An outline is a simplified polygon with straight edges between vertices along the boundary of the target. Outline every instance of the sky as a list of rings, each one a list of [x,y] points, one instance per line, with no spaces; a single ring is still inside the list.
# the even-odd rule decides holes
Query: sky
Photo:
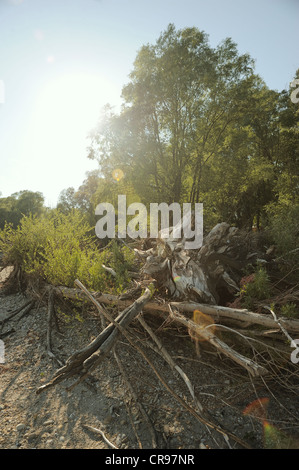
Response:
[[[86,172],[97,168],[97,163],[87,158],[89,141],[88,134],[96,125],[106,104],[114,105],[116,113],[120,108],[122,87],[128,82],[138,50],[145,44],[153,44],[171,22],[179,29],[186,27],[196,27],[209,35],[210,46],[215,47],[228,36],[237,44],[239,53],[248,53],[256,62],[256,71],[270,88],[280,91],[288,88],[299,66],[298,37],[299,11],[299,0],[19,0],[0,0],[0,194],[5,197],[22,190],[39,191],[44,195],[46,206],[55,207],[61,191],[72,186],[77,190],[86,177]]]

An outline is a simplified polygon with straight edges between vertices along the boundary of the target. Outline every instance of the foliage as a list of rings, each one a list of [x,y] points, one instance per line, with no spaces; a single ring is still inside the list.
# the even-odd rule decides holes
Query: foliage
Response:
[[[239,227],[251,228],[254,222],[258,229],[268,224],[267,207],[283,199],[293,197],[298,189],[298,154],[299,144],[298,121],[298,108],[290,99],[291,90],[277,91],[269,90],[261,78],[254,73],[254,62],[248,54],[239,54],[235,43],[229,37],[213,48],[209,45],[207,35],[196,28],[177,30],[171,23],[154,44],[147,44],[138,51],[129,82],[122,88],[123,106],[120,113],[116,115],[108,105],[102,120],[90,134],[91,142],[88,157],[98,161],[101,174],[110,183],[112,170],[120,167],[125,175],[126,185],[147,205],[151,202],[203,202],[206,228],[210,229],[215,223],[226,221]],[[106,194],[115,190],[111,184],[106,187]]]
[[[35,215],[39,215],[43,212],[44,206],[44,199],[43,195],[39,192],[34,192],[25,190],[27,191],[20,191],[11,195],[11,196],[4,198],[0,198],[0,229],[4,227],[5,223],[11,223],[15,227],[17,226],[23,216],[31,214]]]
[[[241,280],[241,288],[239,293],[241,300],[243,306],[248,309],[253,309],[255,301],[263,300],[269,298],[271,293],[271,286],[269,277],[264,267],[258,266],[255,272],[251,275],[247,276]]]
[[[112,250],[106,249],[99,251],[97,242],[91,232],[91,228],[78,211],[73,211],[68,214],[64,214],[58,211],[54,211],[46,216],[41,217],[27,216],[23,217],[18,227],[15,229],[8,223],[0,233],[0,249],[4,254],[4,263],[16,265],[26,275],[32,278],[39,278],[54,285],[61,285],[73,287],[76,277],[91,290],[104,290],[123,289],[128,281],[127,272],[133,261],[132,256],[126,247],[120,248],[114,243]],[[117,274],[116,280],[112,282],[101,264],[107,264],[116,270]]]
[[[268,226],[269,232],[277,248],[277,253],[286,258],[294,261],[299,259],[298,257],[299,253],[293,252],[299,245],[299,203],[295,205],[272,205],[268,207],[268,218],[269,216]]]
[[[280,314],[288,318],[298,318],[299,314],[297,305],[296,304],[291,302],[283,305],[280,310]]]

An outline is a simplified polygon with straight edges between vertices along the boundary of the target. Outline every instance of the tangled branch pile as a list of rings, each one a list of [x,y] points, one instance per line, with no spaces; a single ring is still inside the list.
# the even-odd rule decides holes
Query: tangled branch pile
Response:
[[[39,297],[48,295],[48,330],[47,345],[49,356],[57,360],[60,367],[49,381],[36,390],[39,394],[65,380],[76,377],[69,390],[90,376],[93,370],[113,352],[117,361],[115,346],[120,337],[125,338],[144,358],[168,391],[198,420],[218,432],[226,439],[230,438],[246,448],[246,443],[217,424],[198,400],[191,382],[183,370],[174,361],[148,324],[144,315],[149,315],[162,323],[170,322],[185,330],[196,344],[198,355],[203,341],[209,344],[220,356],[224,356],[254,379],[268,377],[296,389],[297,370],[290,359],[295,343],[291,342],[299,335],[299,319],[276,314],[276,306],[282,313],[286,302],[278,289],[274,293],[268,272],[276,273],[278,262],[270,249],[262,249],[257,236],[253,234],[246,235],[225,223],[217,225],[205,238],[202,247],[198,250],[185,251],[183,241],[159,239],[146,249],[133,248],[139,270],[138,277],[134,271],[131,282],[126,291],[119,295],[91,290],[85,287],[80,280],[75,279],[76,288],[49,284],[43,278],[42,289],[38,292],[27,286],[30,292]],[[51,341],[52,320],[55,313],[54,302],[64,298],[71,302],[90,301],[97,309],[101,319],[102,331],[95,339],[72,354],[64,364],[58,360],[52,350]],[[188,404],[164,381],[156,367],[148,358],[131,326],[136,321],[146,332],[159,352],[174,372],[182,378],[191,396],[193,405]],[[255,288],[247,291],[244,282],[244,272],[250,268],[256,271],[247,276]],[[297,309],[298,295],[294,285],[290,282],[287,296],[291,296]],[[113,279],[117,276],[116,270],[109,266],[101,264],[106,276]],[[245,299],[256,307],[256,311],[235,307]],[[153,446],[159,446],[152,426]],[[278,301],[273,307],[273,299]],[[113,312],[122,310],[117,315]],[[143,415],[148,419],[143,408]],[[130,387],[129,378],[126,385]]]

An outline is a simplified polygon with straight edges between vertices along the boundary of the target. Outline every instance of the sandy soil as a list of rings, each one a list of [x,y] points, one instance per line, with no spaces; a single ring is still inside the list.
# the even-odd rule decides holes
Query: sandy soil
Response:
[[[21,318],[22,311],[1,326],[1,321],[28,300],[22,293],[6,293],[5,280],[9,273],[9,269],[0,273],[0,336],[4,350],[4,357],[0,366],[0,449],[108,449],[109,445],[102,436],[83,426],[88,425],[101,430],[109,441],[119,449],[153,449],[152,432],[126,386],[112,352],[87,380],[81,383],[71,391],[65,390],[74,380],[65,381],[37,396],[36,389],[51,378],[58,365],[47,353],[46,347],[47,327],[47,307],[41,301],[25,316]],[[270,446],[269,435],[276,436],[276,446],[286,446],[299,448],[299,400],[296,386],[288,388],[276,383],[252,379],[229,360],[219,356],[206,345],[202,345],[200,358],[187,332],[169,324],[159,328],[163,321],[147,315],[146,319],[163,343],[170,355],[189,377],[199,401],[215,423],[237,436],[253,449]],[[232,437],[227,442],[219,432],[205,425],[182,406],[169,392],[157,377],[146,361],[124,340],[119,341],[116,350],[128,377],[156,432],[158,447],[166,449],[209,449],[242,448]],[[64,362],[73,352],[89,343],[101,330],[99,318],[92,307],[79,310],[76,315],[66,306],[57,312],[59,331],[54,327],[52,339],[54,354]],[[180,377],[175,376],[162,357],[147,346],[148,336],[139,324],[133,324],[134,331],[146,353],[170,388],[174,390],[189,406],[195,406],[185,384]],[[266,416],[257,416],[255,404],[256,399],[263,399],[267,406]],[[244,411],[252,403],[253,415],[244,415]]]

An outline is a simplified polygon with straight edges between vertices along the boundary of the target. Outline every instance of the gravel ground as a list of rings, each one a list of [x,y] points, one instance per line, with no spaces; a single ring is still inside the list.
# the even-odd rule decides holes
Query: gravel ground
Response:
[[[123,381],[123,378],[112,352],[87,380],[79,384],[70,391],[65,390],[74,380],[65,381],[37,395],[35,390],[49,380],[58,367],[56,361],[47,355],[47,307],[42,303],[38,304],[22,319],[22,311],[1,326],[1,321],[28,300],[22,293],[7,293],[2,285],[10,271],[1,271],[0,276],[0,335],[11,332],[3,338],[4,357],[0,364],[0,449],[108,449],[109,445],[102,436],[84,425],[100,429],[108,441],[118,448],[123,449],[153,448],[151,429]],[[281,386],[256,379],[252,380],[248,374],[204,344],[198,357],[195,346],[186,332],[171,325],[158,328],[163,322],[153,316],[144,317],[151,326],[171,356],[187,375],[193,385],[198,399],[213,421],[235,435],[253,449],[269,447],[269,435],[276,437],[276,446],[299,448],[299,399],[294,391]],[[224,439],[222,434],[202,423],[175,399],[158,378],[145,360],[124,340],[118,340],[116,351],[139,401],[143,406],[155,430],[159,449],[237,449],[243,447],[232,438]],[[86,308],[75,315],[67,308],[60,308],[57,314],[59,331],[54,327],[52,337],[53,351],[60,360],[65,361],[73,352],[89,343],[101,330],[98,315],[92,308]],[[173,390],[190,406],[195,406],[184,382],[174,374],[161,356],[147,346],[147,335],[140,325],[134,324],[132,328],[144,350],[169,387]],[[254,402],[262,397],[267,405],[267,416],[258,416]],[[252,403],[253,415],[243,414],[244,410]]]

